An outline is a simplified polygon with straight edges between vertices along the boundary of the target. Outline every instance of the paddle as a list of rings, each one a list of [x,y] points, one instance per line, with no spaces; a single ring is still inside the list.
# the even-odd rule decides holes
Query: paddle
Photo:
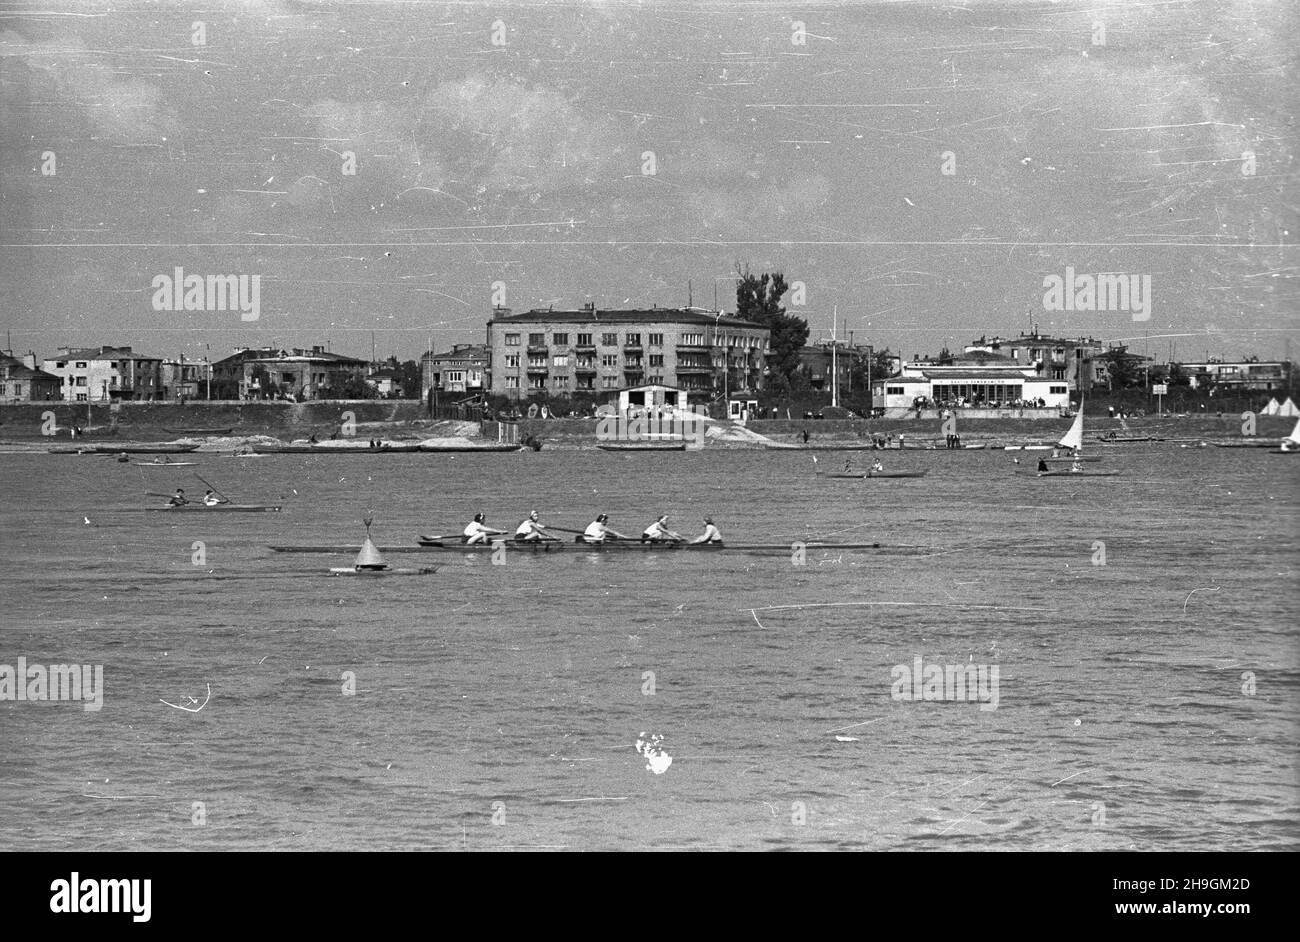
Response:
[[[229,503],[230,499],[222,492],[209,482],[204,479],[195,472],[195,477],[197,478],[215,493],[219,497]]]

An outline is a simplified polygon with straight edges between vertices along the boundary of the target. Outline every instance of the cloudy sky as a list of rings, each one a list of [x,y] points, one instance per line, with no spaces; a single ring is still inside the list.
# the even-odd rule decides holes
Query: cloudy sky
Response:
[[[369,355],[372,330],[380,356],[481,340],[496,285],[510,307],[685,305],[690,281],[696,305],[733,307],[736,267],[779,271],[804,284],[813,337],[830,334],[833,310],[855,339],[911,354],[1028,329],[1132,341],[1153,356],[1283,355],[1297,332],[1296,44],[1300,25],[1294,0],[788,2],[689,0],[510,2],[17,0],[0,7],[0,315],[16,353],[71,344],[125,343],[157,355],[222,356],[239,344],[330,345],[334,351]],[[244,323],[237,311],[155,311],[151,281],[179,266],[188,274],[260,275],[260,319]],[[1149,321],[1125,311],[1045,311],[1043,278],[1075,271],[1150,275],[1153,295]]]

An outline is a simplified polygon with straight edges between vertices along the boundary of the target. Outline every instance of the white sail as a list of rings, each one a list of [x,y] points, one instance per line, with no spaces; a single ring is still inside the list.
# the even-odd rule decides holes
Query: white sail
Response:
[[[1298,420],[1296,426],[1290,434],[1284,441],[1288,441],[1300,446],[1300,420]]]
[[[1069,430],[1057,444],[1061,447],[1079,451],[1083,445],[1083,410],[1081,405],[1079,411],[1076,415],[1074,422]]]

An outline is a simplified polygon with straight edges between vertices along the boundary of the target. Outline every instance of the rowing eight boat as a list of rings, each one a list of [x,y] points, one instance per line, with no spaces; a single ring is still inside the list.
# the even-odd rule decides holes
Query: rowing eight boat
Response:
[[[801,546],[806,550],[816,551],[827,550],[860,551],[881,549],[880,543],[825,543],[821,542],[746,544],[708,543],[642,543],[638,541],[611,541],[603,543],[581,543],[558,541],[495,541],[489,544],[444,543],[440,541],[421,540],[416,546],[393,546],[377,547],[380,553],[443,552],[477,553],[496,551],[499,546],[510,552],[545,553],[658,552],[720,552],[766,554],[789,554]],[[269,545],[272,552],[315,554],[356,554],[361,547],[354,545]]]

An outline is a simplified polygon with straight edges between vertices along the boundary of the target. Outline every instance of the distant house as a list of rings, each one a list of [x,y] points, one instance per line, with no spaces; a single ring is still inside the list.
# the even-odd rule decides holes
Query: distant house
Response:
[[[1191,388],[1217,388],[1227,395],[1245,392],[1270,392],[1285,386],[1290,368],[1290,361],[1261,361],[1256,357],[1249,357],[1243,360],[1227,361],[1217,358],[1196,362],[1184,362],[1176,364],[1187,378]]]
[[[399,372],[390,368],[385,368],[370,373],[365,379],[366,385],[372,387],[381,398],[401,398],[404,392]]]
[[[344,398],[344,389],[352,381],[363,382],[368,366],[365,360],[327,352],[319,345],[309,349],[241,348],[231,356],[212,364],[213,397],[227,399],[292,399],[298,401],[310,399]]]
[[[20,359],[7,352],[0,353],[0,402],[11,403],[41,401],[59,401],[62,397],[63,384],[61,378],[36,368],[34,352]]]
[[[457,398],[463,398],[483,391],[490,358],[489,348],[485,345],[467,344],[457,344],[449,351],[431,355],[427,353],[421,357],[422,397],[428,400],[432,391],[449,394]]]
[[[201,398],[206,398],[208,382],[210,378],[211,364],[205,360],[181,360],[163,360],[161,365],[162,397],[167,400],[191,400]]]
[[[1050,380],[1064,381],[1074,391],[1089,390],[1094,375],[1087,364],[1107,351],[1106,343],[1090,337],[1057,338],[1041,334],[1036,326],[1031,333],[1020,333],[1016,338],[982,337],[965,347],[964,354],[984,353],[995,354],[1010,361],[1010,365],[1017,369],[1031,368],[1036,376]]]
[[[98,348],[77,348],[61,347],[57,356],[45,359],[42,364],[42,370],[59,378],[63,388],[63,399],[67,401],[94,401],[153,400],[162,398],[161,358],[148,356],[134,352],[131,346],[120,347],[102,346]]]

